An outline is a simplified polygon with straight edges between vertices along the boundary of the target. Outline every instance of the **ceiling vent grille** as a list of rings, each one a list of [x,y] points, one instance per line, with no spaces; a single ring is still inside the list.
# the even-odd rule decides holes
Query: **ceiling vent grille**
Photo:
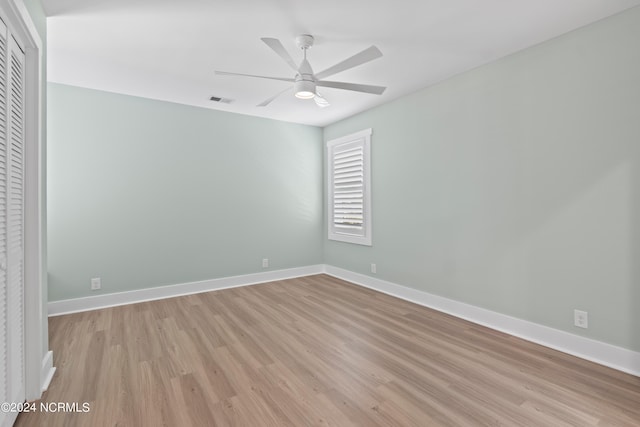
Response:
[[[224,98],[214,96],[210,96],[210,101],[216,102],[229,104],[230,103],[234,101],[232,99]]]

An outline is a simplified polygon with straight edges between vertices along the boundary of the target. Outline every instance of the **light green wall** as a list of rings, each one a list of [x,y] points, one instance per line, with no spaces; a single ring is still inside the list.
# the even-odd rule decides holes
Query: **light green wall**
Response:
[[[48,214],[49,222],[49,297],[51,301],[258,272],[262,271],[261,259],[268,256],[271,270],[322,263],[322,130],[318,128],[49,83],[49,104]],[[102,277],[102,291],[90,292],[90,277]]]
[[[372,127],[373,247],[325,241],[324,262],[368,275],[371,263],[375,261],[379,278],[638,351],[640,342],[640,206],[640,7],[458,76],[444,82],[325,128],[324,139],[328,140],[366,128]],[[573,308],[589,311],[589,330],[573,327]]]

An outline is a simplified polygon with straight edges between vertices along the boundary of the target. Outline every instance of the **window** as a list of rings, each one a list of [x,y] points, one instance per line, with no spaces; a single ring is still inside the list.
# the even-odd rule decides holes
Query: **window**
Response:
[[[328,210],[328,239],[370,246],[372,245],[371,231],[370,152],[371,128],[327,142]]]

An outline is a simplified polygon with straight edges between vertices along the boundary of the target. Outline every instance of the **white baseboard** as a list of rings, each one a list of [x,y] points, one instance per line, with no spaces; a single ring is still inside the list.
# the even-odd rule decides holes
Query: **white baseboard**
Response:
[[[155,300],[230,288],[250,285],[323,273],[324,264],[262,272],[180,284],[156,287],[73,299],[48,302],[48,316],[53,316],[110,307]]]
[[[332,276],[446,313],[538,344],[634,375],[640,376],[640,353],[538,324],[432,294],[329,265],[325,265],[325,273]]]
[[[53,351],[48,351],[43,358],[42,362],[41,377],[40,375],[41,381],[41,391],[43,392],[47,390],[51,381],[56,370],[53,366]]]
[[[634,375],[640,376],[640,353],[503,314],[386,281],[329,265],[313,265],[302,267],[272,271],[166,286],[66,300],[49,302],[48,307],[49,316],[53,316],[160,299],[281,280],[323,273],[458,317],[538,344]],[[52,366],[50,352],[43,362],[43,387],[47,386],[55,370]]]

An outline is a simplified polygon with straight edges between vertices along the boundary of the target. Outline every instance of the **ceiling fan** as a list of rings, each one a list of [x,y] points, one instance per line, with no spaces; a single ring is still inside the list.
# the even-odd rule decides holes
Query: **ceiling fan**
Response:
[[[279,40],[274,38],[262,38],[260,39],[285,61],[296,73],[295,78],[274,77],[236,73],[221,71],[215,71],[215,75],[240,76],[284,81],[293,83],[293,85],[257,105],[264,108],[279,96],[293,88],[296,97],[302,99],[309,99],[313,98],[319,107],[329,106],[328,102],[318,91],[317,87],[326,87],[380,95],[385,91],[386,87],[324,80],[322,79],[366,63],[383,56],[378,47],[372,46],[345,60],[316,74],[315,75],[307,59],[307,51],[314,43],[313,36],[305,34],[295,37],[296,45],[303,50],[303,61],[297,65]]]

